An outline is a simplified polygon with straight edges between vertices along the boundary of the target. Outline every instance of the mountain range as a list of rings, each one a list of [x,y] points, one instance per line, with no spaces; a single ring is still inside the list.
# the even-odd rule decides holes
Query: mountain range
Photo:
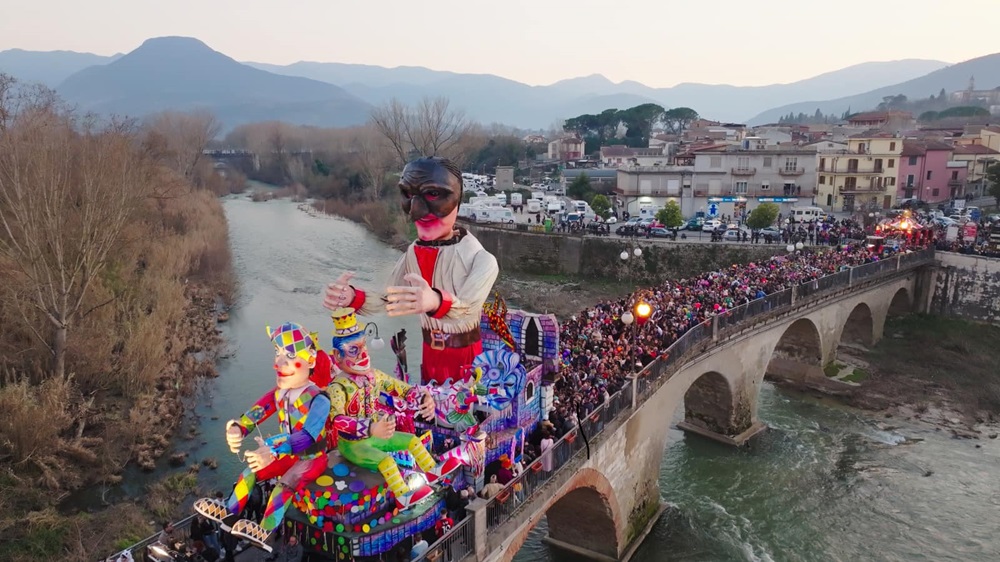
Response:
[[[320,126],[341,126],[363,123],[372,106],[394,97],[410,104],[425,96],[446,96],[472,119],[486,123],[496,122],[528,129],[545,128],[568,117],[651,102],[670,107],[689,106],[708,118],[756,124],[774,121],[791,111],[841,113],[849,107],[856,111],[873,108],[886,95],[901,93],[911,97],[925,97],[942,89],[953,91],[964,88],[971,74],[982,88],[1000,86],[1000,53],[949,66],[943,61],[914,59],[860,64],[791,83],[749,87],[684,83],[668,88],[655,88],[633,81],[615,83],[598,74],[565,80],[544,86],[532,86],[494,75],[447,72],[418,67],[389,68],[360,64],[301,62],[283,66],[252,62],[240,63],[193,38],[167,37],[150,39],[129,54],[104,57],[87,53],[10,50],[0,52],[0,70],[27,81],[38,81],[53,87],[68,101],[90,111],[138,116],[165,109],[207,108],[215,112],[227,127],[253,121],[276,120]]]

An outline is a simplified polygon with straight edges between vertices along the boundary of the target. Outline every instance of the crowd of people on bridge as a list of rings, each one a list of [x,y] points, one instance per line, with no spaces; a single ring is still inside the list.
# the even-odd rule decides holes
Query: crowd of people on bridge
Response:
[[[657,286],[640,290],[626,297],[601,303],[563,322],[560,336],[565,359],[562,373],[555,385],[556,392],[555,407],[541,435],[557,438],[572,430],[580,416],[586,416],[622,388],[629,374],[644,367],[666,352],[670,345],[692,328],[734,308],[779,291],[852,267],[885,259],[898,250],[889,247],[873,248],[859,244],[831,250],[799,251],[764,261],[732,266],[685,279],[665,282]],[[620,318],[640,301],[651,305],[652,313],[647,323],[627,325]],[[539,443],[539,435],[532,440]]]

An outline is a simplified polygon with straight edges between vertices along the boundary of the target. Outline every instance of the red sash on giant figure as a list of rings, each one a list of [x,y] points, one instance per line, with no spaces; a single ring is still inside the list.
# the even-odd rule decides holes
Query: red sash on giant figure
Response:
[[[444,384],[448,379],[465,381],[470,378],[471,372],[467,367],[471,366],[476,356],[482,352],[482,343],[478,339],[474,344],[461,347],[448,347],[434,346],[424,341],[422,348],[421,380],[423,384],[433,383],[440,385]],[[430,246],[414,245],[413,248],[421,275],[427,283],[433,285],[432,279],[439,252],[439,247]]]

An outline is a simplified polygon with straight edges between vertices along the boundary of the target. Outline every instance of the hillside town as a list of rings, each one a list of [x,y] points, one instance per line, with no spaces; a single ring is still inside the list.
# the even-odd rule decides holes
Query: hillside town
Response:
[[[589,155],[585,150],[585,140],[575,133],[548,140],[535,134],[523,139],[527,142],[547,141],[548,152],[539,155],[532,168],[561,165],[564,188],[581,175],[616,197],[619,211],[636,217],[642,207],[661,208],[669,201],[678,202],[685,218],[712,208],[720,215],[740,216],[764,202],[777,203],[786,214],[792,206],[814,206],[833,213],[886,210],[905,204],[935,207],[988,195],[987,167],[1000,161],[1000,124],[941,126],[935,123],[922,124],[908,111],[891,110],[857,113],[838,123],[808,124],[773,124],[756,127],[697,118],[679,133],[653,130],[646,148],[607,144]]]

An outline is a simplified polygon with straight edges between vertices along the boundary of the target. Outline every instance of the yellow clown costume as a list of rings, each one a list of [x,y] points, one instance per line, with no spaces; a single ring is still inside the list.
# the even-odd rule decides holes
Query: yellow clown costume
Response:
[[[372,426],[378,421],[377,402],[382,393],[392,395],[412,404],[419,402],[420,389],[371,367],[367,347],[364,325],[358,322],[354,309],[342,308],[332,312],[334,327],[331,353],[336,369],[327,391],[331,404],[331,416],[338,449],[345,459],[358,466],[382,474],[389,488],[403,507],[417,501],[431,491],[427,486],[413,491],[404,481],[395,460],[389,453],[408,450],[422,471],[434,477],[436,464],[419,438],[411,433],[395,432],[388,438],[379,438],[371,434]]]

